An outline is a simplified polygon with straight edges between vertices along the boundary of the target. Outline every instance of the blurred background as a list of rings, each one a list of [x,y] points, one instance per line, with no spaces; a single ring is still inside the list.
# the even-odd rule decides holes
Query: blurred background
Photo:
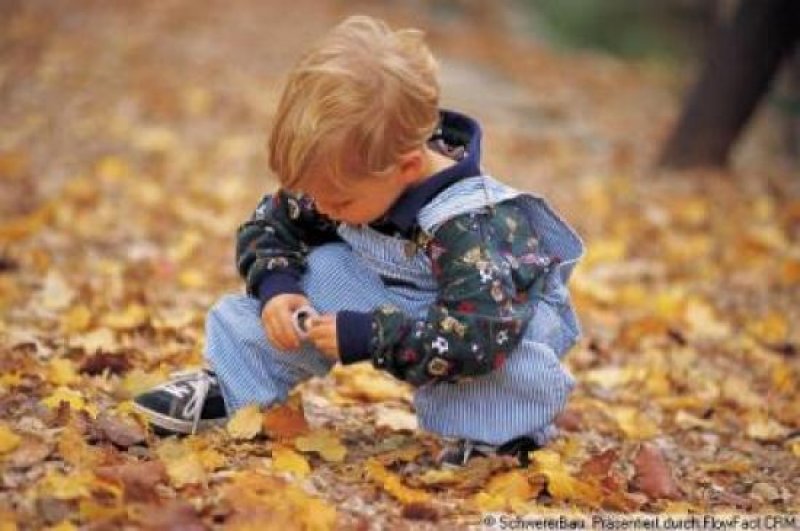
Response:
[[[782,0],[501,0],[292,0],[114,0],[0,0],[0,374],[15,370],[22,387],[0,382],[0,416],[19,418],[26,399],[37,400],[53,386],[43,381],[50,359],[65,358],[79,367],[98,352],[127,360],[111,367],[120,380],[80,386],[92,398],[125,396],[159,380],[171,369],[202,362],[204,313],[221,293],[242,289],[233,264],[234,232],[263,194],[277,187],[266,166],[265,143],[284,75],[308,44],[346,16],[361,13],[385,18],[393,27],[421,27],[440,62],[444,105],[471,114],[485,126],[485,168],[500,179],[547,197],[586,240],[588,252],[573,280],[573,295],[584,325],[585,339],[567,359],[580,384],[570,404],[570,422],[581,448],[614,447],[657,435],[681,467],[687,499],[698,506],[775,510],[797,505],[800,357],[800,180],[798,176],[799,67],[796,52],[798,2]],[[760,464],[710,469],[699,465],[709,461]]]

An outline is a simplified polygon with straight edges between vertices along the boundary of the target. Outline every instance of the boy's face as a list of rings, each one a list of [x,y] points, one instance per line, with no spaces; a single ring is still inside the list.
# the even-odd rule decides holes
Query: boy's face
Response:
[[[346,188],[342,189],[333,187],[322,179],[312,181],[319,184],[310,184],[304,192],[314,199],[317,210],[333,220],[352,225],[368,224],[382,217],[405,190],[406,184],[390,175],[378,177],[370,177],[351,181]]]
[[[371,223],[383,216],[407,188],[423,180],[429,170],[428,158],[425,150],[419,149],[401,156],[394,170],[385,175],[371,176],[349,180],[346,187],[335,187],[322,176],[311,175],[304,192],[314,199],[317,210],[333,220],[355,225]]]

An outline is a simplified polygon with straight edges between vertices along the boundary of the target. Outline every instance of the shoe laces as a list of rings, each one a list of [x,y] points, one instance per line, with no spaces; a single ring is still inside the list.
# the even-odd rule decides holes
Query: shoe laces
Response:
[[[207,371],[201,371],[197,372],[182,372],[174,373],[174,377],[179,377],[193,376],[193,379],[187,379],[179,382],[164,385],[162,389],[176,397],[183,399],[190,393],[189,399],[185,404],[182,413],[184,417],[192,418],[192,436],[196,433],[201,419],[203,407],[211,387],[214,382],[214,377],[210,375]]]

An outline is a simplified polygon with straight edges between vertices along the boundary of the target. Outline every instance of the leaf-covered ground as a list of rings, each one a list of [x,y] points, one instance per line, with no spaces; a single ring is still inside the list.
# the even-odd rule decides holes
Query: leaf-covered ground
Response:
[[[688,72],[622,63],[604,56],[555,51],[514,31],[515,13],[471,3],[408,3],[405,11],[385,3],[278,1],[50,2],[4,2],[0,31],[0,529],[143,527],[153,529],[224,527],[234,529],[462,527],[486,511],[574,514],[606,510],[624,512],[797,512],[800,508],[800,287],[800,183],[776,153],[774,115],[762,111],[737,155],[735,173],[662,174],[650,169],[656,150],[676,112]],[[589,251],[573,282],[586,337],[567,358],[579,384],[560,422],[562,435],[524,470],[505,460],[481,460],[462,472],[439,470],[433,460],[442,442],[416,430],[408,389],[362,365],[309,383],[284,407],[264,413],[246,408],[223,430],[183,439],[157,439],[131,414],[129,398],[177,369],[202,363],[204,313],[219,295],[242,288],[233,266],[233,232],[265,191],[275,188],[265,169],[265,134],[284,72],[308,42],[346,14],[365,11],[387,17],[393,24],[423,26],[442,61],[445,105],[472,113],[486,125],[486,165],[495,176],[547,196],[584,235]]]

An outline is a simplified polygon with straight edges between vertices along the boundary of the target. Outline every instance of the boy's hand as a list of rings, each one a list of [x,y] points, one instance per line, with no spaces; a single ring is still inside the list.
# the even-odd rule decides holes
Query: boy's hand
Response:
[[[308,338],[315,346],[319,350],[328,358],[335,361],[339,360],[339,355],[336,330],[336,314],[328,314],[313,317],[309,319],[308,334]]]
[[[293,318],[294,312],[301,307],[310,304],[305,296],[297,294],[281,294],[271,298],[263,309],[261,317],[269,341],[282,350],[293,350],[300,347],[300,339],[294,327]]]

